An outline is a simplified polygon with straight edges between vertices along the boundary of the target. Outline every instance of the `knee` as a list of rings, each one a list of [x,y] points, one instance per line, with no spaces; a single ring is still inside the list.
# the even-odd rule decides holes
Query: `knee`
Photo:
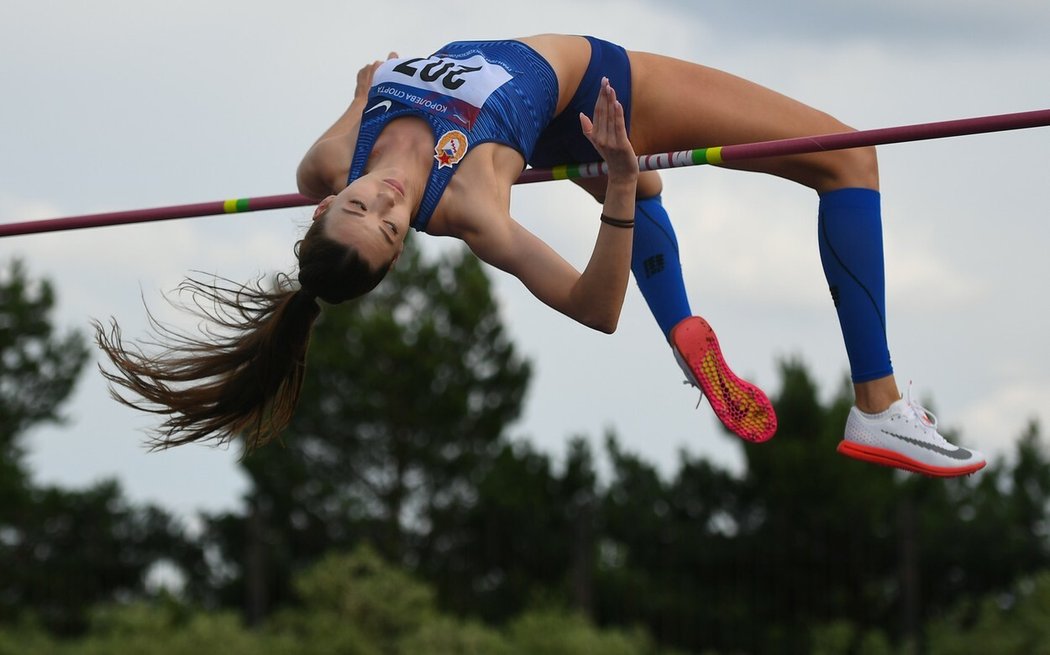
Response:
[[[657,196],[661,194],[663,189],[662,181],[657,171],[644,171],[639,176],[636,191],[636,198],[640,200]]]
[[[864,147],[821,153],[822,160],[821,173],[814,181],[813,187],[819,192],[825,192],[843,188],[865,188],[879,190],[879,176],[877,156],[875,147]]]
[[[643,200],[660,195],[663,189],[662,181],[657,171],[643,171],[639,176],[636,191],[636,200]],[[599,203],[605,203],[606,183],[603,178],[577,178],[572,181],[586,191]]]

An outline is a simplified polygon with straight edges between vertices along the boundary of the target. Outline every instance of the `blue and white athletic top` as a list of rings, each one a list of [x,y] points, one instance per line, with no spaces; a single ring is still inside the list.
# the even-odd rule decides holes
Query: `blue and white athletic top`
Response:
[[[429,57],[388,60],[377,69],[363,116],[348,179],[349,183],[361,176],[378,135],[391,120],[406,115],[423,117],[430,123],[435,139],[434,163],[418,213],[411,224],[416,230],[425,231],[428,222],[458,164],[471,148],[483,143],[494,142],[514,148],[528,161],[541,133],[554,116],[558,99],[558,80],[551,66],[527,44],[510,40],[461,42],[448,44]]]

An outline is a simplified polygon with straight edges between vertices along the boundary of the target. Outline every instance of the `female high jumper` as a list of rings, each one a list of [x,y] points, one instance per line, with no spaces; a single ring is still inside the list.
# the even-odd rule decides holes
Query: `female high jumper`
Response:
[[[235,332],[230,336],[178,337],[166,351],[153,356],[123,345],[116,324],[108,333],[99,326],[97,340],[117,368],[106,376],[141,399],[121,397],[128,405],[167,415],[157,444],[162,446],[243,436],[249,449],[274,437],[290,420],[300,390],[311,326],[321,310],[317,300],[336,305],[371,291],[398,260],[408,229],[461,239],[481,260],[518,278],[540,301],[578,322],[608,334],[617,328],[630,271],[688,380],[700,388],[725,426],[748,441],[767,441],[776,431],[776,417],[765,393],[729,370],[709,323],[692,313],[684,286],[675,232],[661,201],[662,184],[657,172],[639,172],[635,154],[668,152],[709,144],[735,144],[845,131],[852,129],[826,114],[746,80],[703,66],[582,36],[542,35],[512,40],[452,42],[428,57],[391,57],[361,68],[351,105],[306,153],[296,173],[300,192],[319,201],[312,225],[297,246],[298,286],[225,288],[190,279],[189,287],[219,305],[214,318]],[[937,431],[936,418],[909,398],[902,398],[894,377],[887,341],[879,179],[873,147],[752,160],[723,166],[775,175],[809,187],[818,194],[819,251],[844,338],[856,398],[837,450],[853,458],[936,476],[971,474],[986,465],[981,453],[951,445]],[[510,215],[511,189],[526,164],[539,167],[603,160],[609,164],[608,178],[577,181],[602,204],[593,252],[581,273]]]

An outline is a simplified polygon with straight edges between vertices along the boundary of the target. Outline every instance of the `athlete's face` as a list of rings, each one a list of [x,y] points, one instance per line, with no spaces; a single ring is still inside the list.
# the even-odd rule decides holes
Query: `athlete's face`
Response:
[[[326,214],[324,230],[327,237],[339,243],[354,247],[375,269],[395,261],[403,250],[405,236],[410,226],[411,210],[405,198],[403,184],[392,173],[368,173],[357,179],[337,195],[328,197],[319,204],[314,215],[315,220]]]

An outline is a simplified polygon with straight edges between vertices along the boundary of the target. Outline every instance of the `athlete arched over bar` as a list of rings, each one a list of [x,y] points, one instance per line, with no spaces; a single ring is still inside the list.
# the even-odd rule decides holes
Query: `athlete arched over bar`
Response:
[[[109,379],[146,400],[124,398],[126,403],[168,415],[157,444],[167,446],[205,439],[225,440],[242,433],[251,448],[273,437],[289,420],[299,393],[310,329],[319,311],[318,299],[336,305],[371,291],[396,262],[409,229],[462,239],[480,259],[519,278],[540,301],[575,320],[606,333],[616,330],[630,270],[687,378],[701,389],[724,424],[746,440],[765,441],[776,431],[776,417],[765,393],[729,370],[710,325],[691,311],[683,281],[675,232],[661,201],[661,182],[656,172],[637,173],[634,153],[660,153],[709,144],[745,143],[851,130],[833,117],[743,79],[706,67],[581,36],[543,35],[514,40],[450,43],[429,57],[391,58],[361,68],[350,108],[309,148],[296,175],[301,193],[319,200],[313,223],[297,247],[299,285],[271,291],[247,287],[228,289],[190,280],[189,287],[228,310],[223,321],[238,332],[228,339],[182,338],[161,355],[149,355],[120,343],[119,330],[99,331],[99,342],[116,366]],[[838,451],[855,458],[938,476],[968,475],[985,465],[982,454],[951,445],[937,432],[935,418],[900,392],[894,378],[887,341],[879,182],[875,150],[862,148],[728,163],[728,167],[776,175],[813,189],[818,195],[819,252],[842,329],[856,397]],[[609,178],[577,181],[603,204],[595,246],[582,274],[509,214],[511,188],[526,163],[538,167],[601,160],[610,161]]]

